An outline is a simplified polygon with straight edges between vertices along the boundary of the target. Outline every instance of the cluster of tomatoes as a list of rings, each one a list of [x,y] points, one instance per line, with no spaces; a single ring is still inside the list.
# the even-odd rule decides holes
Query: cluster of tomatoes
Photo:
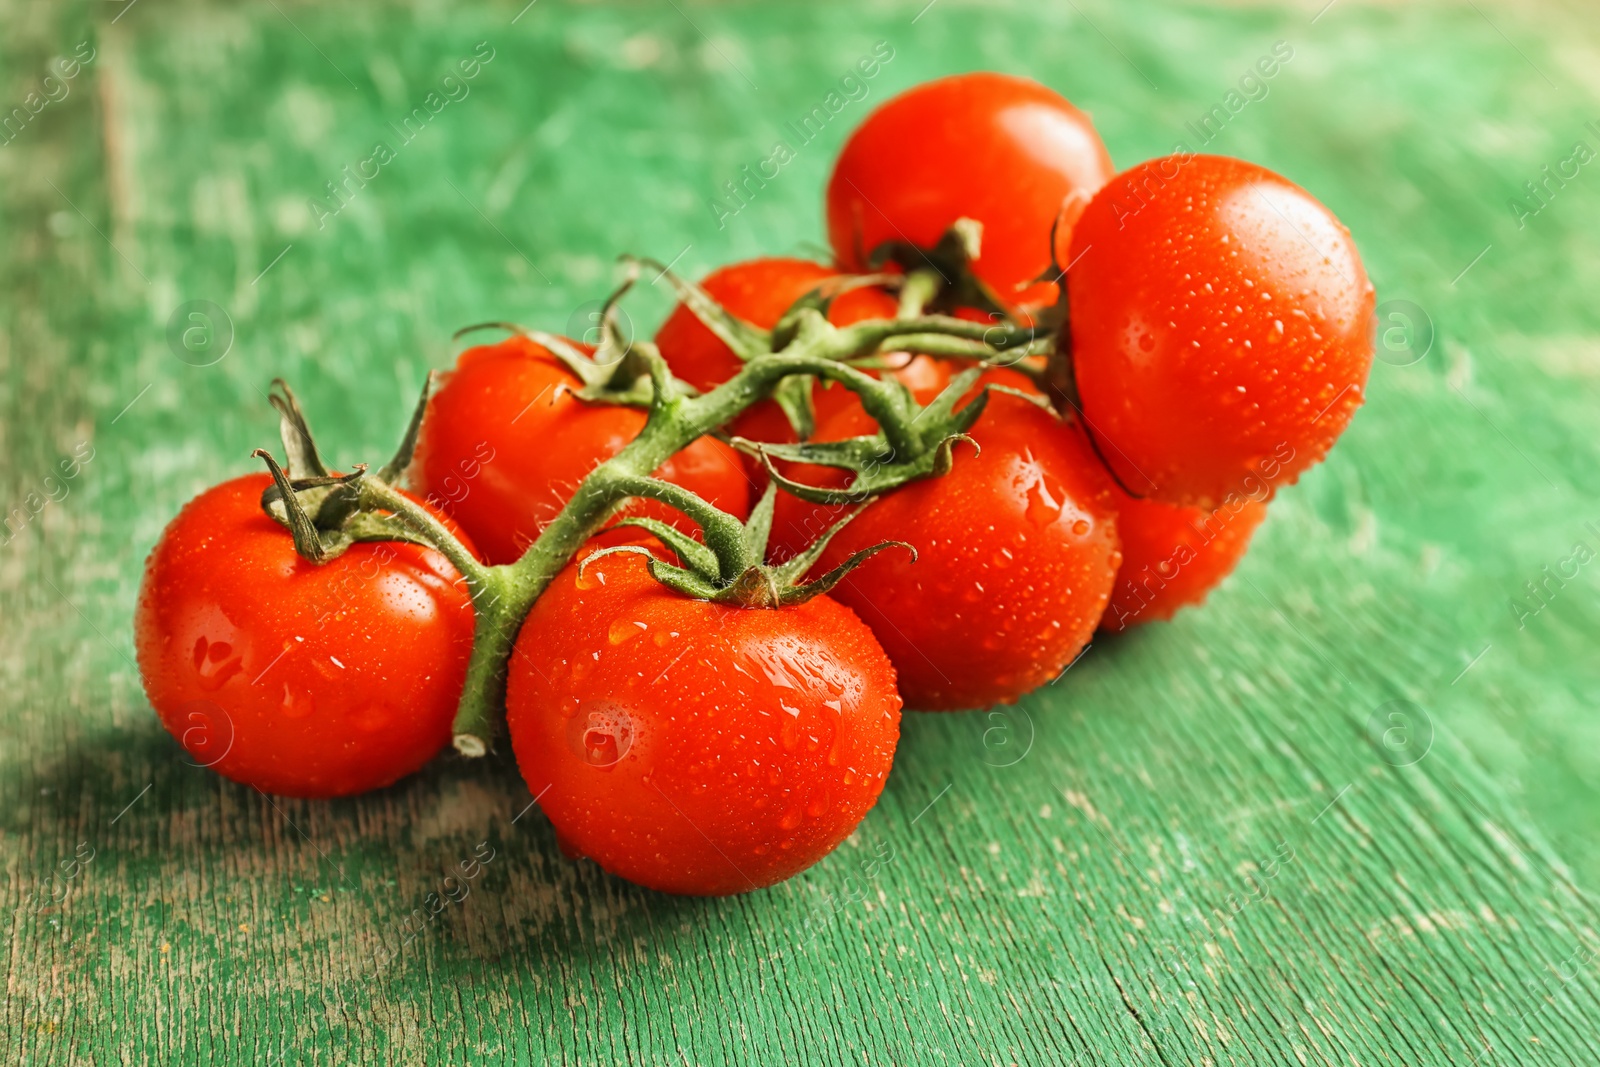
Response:
[[[1324,456],[1361,402],[1372,350],[1372,291],[1347,230],[1305,191],[1255,164],[1182,151],[1117,172],[1087,116],[1045,86],[1012,77],[974,73],[921,85],[881,106],[846,141],[826,193],[834,265],[770,258],[728,265],[705,278],[697,292],[778,351],[806,303],[833,328],[912,317],[934,333],[987,323],[1007,339],[977,360],[918,332],[852,363],[907,398],[898,438],[844,385],[800,378],[802,417],[767,393],[671,456],[642,491],[540,586],[503,664],[506,722],[520,769],[566,849],[646,887],[716,895],[770,885],[813,864],[847,837],[878,797],[893,760],[902,708],[956,711],[1012,701],[1059,676],[1099,629],[1124,630],[1198,602],[1235,566],[1274,491]],[[493,594],[527,578],[520,564],[578,493],[658,417],[652,406],[597,401],[573,363],[595,346],[523,332],[467,351],[425,402],[416,439],[401,451],[410,495],[349,526],[352,477],[325,471],[308,434],[286,433],[290,470],[233,479],[199,496],[171,523],[149,560],[136,623],[140,664],[151,703],[197,761],[265,791],[307,796],[347,795],[381,787],[419,768],[447,744]],[[750,360],[701,299],[679,305],[646,348],[690,397],[724,388]],[[859,503],[846,490],[866,473],[909,459],[890,447],[922,419],[957,429],[933,434],[929,473]],[[426,514],[425,535],[396,535],[395,511]],[[280,404],[289,430],[304,424],[292,400]],[[340,523],[336,551],[315,540]]]

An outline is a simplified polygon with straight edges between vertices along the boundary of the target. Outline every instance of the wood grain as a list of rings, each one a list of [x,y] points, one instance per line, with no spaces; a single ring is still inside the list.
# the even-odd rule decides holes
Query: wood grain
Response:
[[[1582,7],[1502,4],[1198,4],[558,5],[324,7],[276,3],[4,4],[0,105],[23,102],[57,57],[90,40],[97,56],[0,154],[0,509],[19,507],[84,442],[94,458],[0,548],[0,902],[8,919],[0,1048],[5,1063],[1574,1064],[1600,1061],[1596,816],[1600,790],[1600,608],[1588,566],[1521,622],[1509,603],[1600,526],[1598,175],[1586,167],[1520,228],[1506,202],[1583,140],[1600,149],[1600,40]],[[1279,39],[1295,56],[1206,149],[1256,159],[1307,186],[1351,225],[1381,295],[1425,308],[1437,335],[1418,363],[1375,366],[1369,402],[1333,458],[1280,497],[1236,578],[1172,624],[1098,642],[1064,678],[1011,710],[910,718],[884,800],[835,857],[776,889],[718,902],[654,896],[561,856],[507,755],[473,766],[450,757],[381,794],[326,805],[268,798],[191,766],[150,714],[131,661],[130,619],[142,558],[183,500],[248,465],[275,427],[261,392],[274,374],[293,380],[339,465],[387,454],[426,367],[445,364],[457,326],[504,316],[558,330],[608,288],[615,254],[649,253],[695,274],[736,257],[816,247],[821,186],[836,145],[875,99],[952,69],[995,68],[1039,76],[1090,110],[1119,163],[1166,152]],[[722,229],[706,202],[881,39],[896,50],[878,79]],[[495,59],[322,228],[306,202],[380,141],[480,41]],[[210,367],[176,359],[166,337],[173,309],[199,299],[227,309],[233,347]],[[392,956],[407,918],[480,843],[493,852],[463,902],[450,904]],[[647,331],[668,301],[648,291],[632,311]]]

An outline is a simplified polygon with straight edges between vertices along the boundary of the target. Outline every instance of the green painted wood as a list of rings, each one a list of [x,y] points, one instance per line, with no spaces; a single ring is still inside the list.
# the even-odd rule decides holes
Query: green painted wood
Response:
[[[1597,26],[1581,5],[1476,3],[1195,6],[1109,3],[649,4],[520,5],[28,4],[4,3],[0,105],[23,104],[57,57],[90,40],[96,57],[0,151],[0,508],[55,494],[0,550],[0,899],[6,924],[2,1059],[19,1063],[577,1063],[1580,1064],[1600,1060],[1595,821],[1600,788],[1600,610],[1591,563],[1520,620],[1509,602],[1585,544],[1600,550],[1598,282],[1600,173],[1587,164],[1521,226],[1506,201],[1584,142],[1600,150]],[[1381,295],[1425,307],[1438,334],[1420,362],[1375,367],[1369,402],[1331,461],[1279,498],[1246,564],[1201,612],[1093,648],[1062,681],[1005,714],[910,718],[885,798],[836,857],[775,890],[714,902],[656,897],[563,858],[507,758],[472,767],[449,758],[382,794],[330,805],[270,800],[190,766],[151,716],[133,667],[129,622],[142,556],[186,497],[242,469],[275,427],[260,391],[275,373],[293,379],[341,465],[386,454],[425,368],[447,362],[456,326],[504,316],[559,329],[607,288],[616,253],[651,253],[694,273],[739,256],[816,247],[821,183],[846,126],[890,92],[953,69],[997,68],[1039,76],[1088,108],[1122,163],[1166,151],[1281,39],[1295,56],[1206,147],[1262,161],[1308,186],[1352,226]],[[868,90],[721,229],[707,202],[882,39],[895,52]],[[196,299],[225,307],[235,334],[226,358],[203,368],[176,359],[165,336],[174,308]],[[495,853],[470,890],[388,963],[373,951],[481,841]],[[409,144],[391,131],[481,41],[495,57]],[[396,155],[323,229],[306,202],[383,140]],[[1393,699],[1414,704],[1408,733],[1380,716]],[[45,482],[82,445],[93,453],[70,480]],[[633,311],[648,330],[667,298],[648,291]]]

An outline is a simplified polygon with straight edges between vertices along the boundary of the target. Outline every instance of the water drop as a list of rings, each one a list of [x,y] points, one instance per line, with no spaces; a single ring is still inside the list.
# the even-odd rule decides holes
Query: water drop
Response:
[[[608,630],[608,639],[612,645],[620,645],[635,638],[647,628],[647,624],[637,621],[620,619],[613,622]]]

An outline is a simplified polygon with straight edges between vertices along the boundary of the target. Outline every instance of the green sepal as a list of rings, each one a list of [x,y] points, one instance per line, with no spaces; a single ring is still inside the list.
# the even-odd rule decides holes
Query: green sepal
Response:
[[[878,552],[891,547],[902,547],[910,551],[914,563],[917,558],[917,550],[907,542],[885,541],[858,551],[822,576],[810,582],[803,581],[837,533],[869,505],[863,504],[842,516],[802,552],[772,570],[775,585],[779,591],[777,604],[784,606],[801,603],[828,592],[852,571]]]
[[[427,374],[417,403],[414,407],[411,419],[394,456],[377,473],[377,477],[387,482],[396,483],[402,478],[412,462],[423,422],[436,378],[437,371],[430,370]]]
[[[770,351],[781,352],[799,336],[803,312],[815,310],[825,321],[834,300],[852,290],[877,285],[896,284],[900,275],[876,273],[864,275],[848,275],[826,279],[803,294],[780,316],[770,335]]]
[[[942,283],[930,304],[933,308],[944,311],[964,306],[1013,318],[1011,306],[972,270],[971,263],[981,255],[982,224],[974,219],[960,218],[954,223],[931,249],[924,249],[904,240],[886,241],[873,250],[867,261],[868,267],[875,270],[889,263],[895,263],[908,273],[920,270],[931,270],[939,275]]]
[[[648,571],[653,579],[679,593],[693,599],[706,600],[717,600],[723,589],[716,583],[695,570],[677,566],[659,559],[647,547],[636,545],[624,545],[607,547],[586,555],[579,564],[578,573],[580,577],[587,568],[596,561],[607,556],[619,554],[636,554],[646,557]]]
[[[770,484],[764,489],[761,497],[751,510],[742,530],[742,550],[744,560],[753,565],[764,561],[774,517],[776,501],[776,487]]]
[[[487,329],[499,329],[530,340],[544,348],[581,381],[579,387],[571,391],[573,396],[588,403],[645,408],[651,407],[660,396],[683,397],[698,395],[692,387],[671,375],[654,344],[642,340],[630,342],[625,356],[608,365],[599,363],[569,338],[504,322],[484,322],[456,331],[456,339],[469,332]]]
[[[694,571],[679,567],[653,557],[647,564],[647,569],[653,579],[684,596],[698,600],[724,602],[727,589],[709,581]]]
[[[287,474],[267,450],[257,448],[251,455],[264,459],[275,485],[263,493],[262,506],[271,515],[291,531],[296,551],[301,557],[315,564],[320,564],[332,558],[311,516],[301,502]],[[277,497],[269,501],[269,495],[276,491]]]
[[[306,419],[292,390],[282,378],[274,378],[271,384],[269,400],[280,416],[280,434],[286,453],[287,473],[293,477],[325,476],[330,473],[320,457]]]
[[[811,375],[798,374],[785,377],[771,393],[771,398],[781,409],[798,439],[806,440],[815,434],[816,418],[814,395],[817,379]]]
[[[863,502],[919,478],[944,475],[951,467],[953,445],[961,440],[976,443],[966,434],[987,406],[989,387],[957,411],[955,406],[982,374],[982,368],[972,367],[958,374],[928,406],[918,409],[906,393],[909,408],[903,425],[910,430],[911,447],[896,450],[883,432],[832,442],[804,442],[796,444],[759,443],[736,437],[730,440],[734,447],[761,460],[771,480],[789,493],[811,503],[836,505]],[[776,467],[775,460],[824,466],[851,471],[855,475],[847,486],[836,488],[812,486],[791,479]]]
[[[916,551],[900,542],[886,542],[857,553],[824,576],[810,582],[802,581],[831,539],[860,509],[842,518],[803,553],[776,567],[764,562],[775,508],[777,486],[770,483],[745,524],[718,510],[685,489],[651,478],[631,482],[628,488],[637,495],[673,504],[702,526],[708,543],[702,544],[664,523],[646,518],[628,518],[617,524],[638,527],[653,533],[677,553],[685,566],[677,566],[660,560],[642,546],[615,546],[587,555],[580,568],[605,555],[625,551],[649,555],[648,571],[654,579],[678,593],[692,598],[746,608],[779,608],[801,603],[827,591],[869,556],[895,544]]]
[[[779,607],[802,603],[830,591],[852,571],[883,550],[897,547],[906,549],[911,552],[912,562],[917,560],[917,550],[907,542],[897,541],[884,541],[857,551],[825,574],[814,580],[781,590],[779,597]]]
[[[639,265],[636,261],[624,256],[624,278],[603,302],[600,317],[600,341],[590,359],[599,366],[614,368],[614,378],[625,370],[620,365],[628,356],[632,346],[623,333],[617,317],[617,309],[623,297],[629,293],[638,280]],[[640,375],[636,372],[627,376],[630,380]]]
[[[714,553],[699,541],[666,523],[647,517],[629,517],[616,522],[610,529],[625,527],[639,528],[649,532],[689,564],[692,569],[714,573],[717,568],[717,559]]]
[[[431,547],[432,543],[395,515],[359,509],[360,483],[367,475],[366,466],[360,465],[350,474],[291,479],[268,451],[257,449],[252,454],[265,460],[274,483],[262,492],[261,505],[266,513],[292,533],[297,554],[315,564],[325,563],[345,553],[355,542],[398,541]]]
[[[772,351],[769,333],[729,313],[700,287],[678,276],[666,266],[653,259],[643,258],[635,261],[641,266],[661,271],[657,278],[665,278],[674,289],[680,300],[715,336],[730,348],[741,361],[747,362],[755,357],[768,354]]]
[[[1048,398],[1037,392],[1026,391],[1002,384],[995,383],[987,386],[987,391],[1003,393],[1018,398],[1053,414],[1057,414],[1056,410],[1050,403]]]

